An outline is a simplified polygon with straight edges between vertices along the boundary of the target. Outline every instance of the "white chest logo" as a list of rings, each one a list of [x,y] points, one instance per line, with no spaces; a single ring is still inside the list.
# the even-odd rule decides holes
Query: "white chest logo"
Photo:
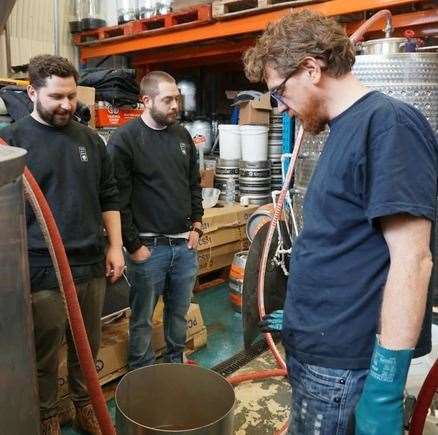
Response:
[[[187,155],[187,146],[184,142],[180,142],[179,144],[181,152],[183,153],[181,154]]]
[[[80,159],[82,162],[88,162],[88,157],[87,152],[85,147],[81,146],[78,147],[79,151]]]

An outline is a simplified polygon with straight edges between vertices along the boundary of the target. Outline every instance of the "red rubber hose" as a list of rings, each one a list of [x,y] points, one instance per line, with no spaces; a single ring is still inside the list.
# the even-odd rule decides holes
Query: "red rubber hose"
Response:
[[[252,372],[248,372],[228,377],[227,380],[233,385],[237,385],[242,382],[252,380],[260,380],[272,377],[286,376],[287,372],[282,369],[272,369],[270,370],[258,371]]]
[[[426,418],[434,396],[437,392],[438,386],[438,359],[437,359],[428,374],[421,388],[416,401],[412,417],[411,416],[409,435],[422,435]]]
[[[67,308],[68,318],[75,346],[87,386],[93,408],[103,435],[116,435],[112,421],[107,409],[106,402],[101,389],[82,317],[77,295],[70,268],[60,234],[52,213],[46,200],[35,179],[27,167],[24,171],[24,177],[26,193],[30,201],[38,220],[43,219],[42,231],[46,238],[55,268],[59,270],[58,278],[61,291],[64,297]]]

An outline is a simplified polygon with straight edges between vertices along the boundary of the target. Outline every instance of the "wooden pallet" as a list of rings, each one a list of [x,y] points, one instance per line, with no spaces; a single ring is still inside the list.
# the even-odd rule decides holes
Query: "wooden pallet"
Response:
[[[195,285],[193,292],[200,292],[219,285],[223,284],[228,281],[229,276],[230,266],[226,266],[221,268],[198,276]]]
[[[175,28],[191,26],[208,23],[212,21],[211,4],[202,4],[160,16],[155,16],[150,18],[129,22],[118,26],[106,27],[74,34],[72,38],[74,44],[80,46],[110,41],[135,37],[150,32],[175,30]]]
[[[292,7],[321,2],[322,0],[290,0],[286,1],[282,0],[215,0],[212,4],[212,14],[215,19],[224,19],[234,17],[237,15],[256,13],[265,11],[269,9],[278,8]]]

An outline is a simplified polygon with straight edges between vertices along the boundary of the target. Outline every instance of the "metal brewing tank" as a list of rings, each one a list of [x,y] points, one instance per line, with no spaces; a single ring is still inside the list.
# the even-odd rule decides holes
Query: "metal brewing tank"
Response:
[[[425,115],[434,130],[438,136],[438,53],[427,53],[423,52],[407,53],[401,52],[406,42],[406,38],[384,38],[368,41],[362,44],[362,54],[356,56],[353,72],[361,82],[373,90],[377,90],[414,106]],[[300,229],[302,228],[302,205],[307,185],[325,142],[328,132],[324,132],[316,136],[305,134],[297,163],[293,193],[293,207]]]
[[[27,254],[26,225],[24,206],[22,174],[24,169],[26,151],[19,148],[0,145],[0,306],[0,365],[1,383],[0,406],[0,432],[10,427],[11,433],[31,435],[39,434],[39,413],[33,335],[33,327]]]
[[[234,389],[225,378],[213,371],[197,366],[182,364],[158,364],[133,370],[124,376],[117,387],[115,396],[116,406],[116,426],[118,435],[232,435],[233,430],[235,399]]]

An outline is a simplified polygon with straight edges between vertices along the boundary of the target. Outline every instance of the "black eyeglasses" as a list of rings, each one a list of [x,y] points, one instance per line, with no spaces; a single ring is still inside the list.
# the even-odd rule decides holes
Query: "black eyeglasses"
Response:
[[[279,103],[286,105],[286,104],[283,99],[283,94],[285,89],[284,89],[287,82],[292,76],[296,71],[297,70],[293,70],[292,72],[288,74],[284,80],[283,79],[282,83],[275,87],[270,91],[270,95]]]

